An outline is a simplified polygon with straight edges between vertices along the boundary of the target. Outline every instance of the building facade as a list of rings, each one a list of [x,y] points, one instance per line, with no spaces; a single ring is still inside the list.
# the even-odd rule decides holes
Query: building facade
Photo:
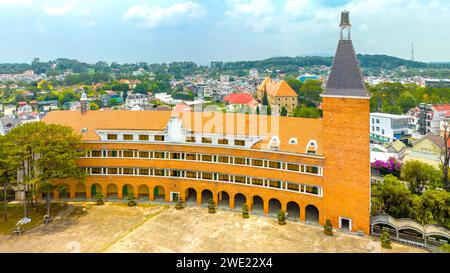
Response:
[[[82,134],[86,150],[85,156],[78,161],[79,166],[85,169],[88,176],[84,183],[71,180],[57,182],[70,190],[63,197],[56,187],[52,198],[93,198],[96,193],[102,193],[108,199],[123,199],[131,191],[140,199],[171,201],[178,196],[188,203],[202,205],[212,199],[220,206],[240,209],[245,202],[252,211],[275,215],[282,209],[287,211],[289,218],[323,225],[328,218],[335,228],[368,234],[370,229],[370,192],[369,95],[363,83],[351,40],[341,38],[328,84],[323,96],[324,119],[307,119],[275,116],[192,112],[175,114],[170,112],[96,111],[79,112],[73,111],[48,113],[44,121],[48,123],[68,125]]]
[[[406,136],[410,136],[412,134],[412,130],[410,128],[410,117],[408,116],[397,115],[381,113],[370,113],[370,137],[372,142],[377,143],[386,143],[393,142]]]
[[[269,105],[274,109],[280,111],[285,108],[289,114],[293,113],[294,109],[298,107],[298,95],[289,85],[286,81],[282,80],[280,81],[274,80],[268,77],[261,83],[256,92],[256,97],[261,103],[266,93]]]

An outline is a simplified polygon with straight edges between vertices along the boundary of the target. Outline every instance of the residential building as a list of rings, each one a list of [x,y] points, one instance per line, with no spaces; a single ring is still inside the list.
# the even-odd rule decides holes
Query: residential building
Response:
[[[250,77],[257,78],[259,77],[259,73],[257,69],[256,68],[252,68],[251,70],[250,68],[249,75]]]
[[[234,93],[225,97],[224,100],[228,105],[228,109],[232,111],[238,111],[243,109],[250,110],[255,110],[258,104],[251,94],[247,93]]]
[[[7,106],[3,106],[3,110],[4,116],[13,117],[17,114],[16,113],[17,109],[15,105],[5,105]]]
[[[13,129],[21,124],[20,120],[10,117],[7,116],[5,117],[0,118],[0,135],[5,135],[11,131]]]
[[[143,107],[148,104],[148,96],[138,93],[130,93],[132,92],[128,93],[127,97],[125,101],[125,106],[130,109],[135,107],[136,106]]]
[[[410,110],[408,114],[411,118],[411,122],[414,129],[418,136],[423,136],[431,132],[432,133],[437,135],[441,134],[442,120],[450,118],[450,104],[442,104],[438,105],[426,104],[422,103],[417,107]]]
[[[450,79],[425,79],[425,85],[426,87],[435,88],[450,88]]]
[[[258,101],[262,102],[265,93],[267,94],[268,102],[272,109],[279,112],[284,108],[288,111],[289,114],[292,114],[295,108],[298,107],[298,94],[291,88],[287,82],[283,80],[279,81],[277,80],[273,80],[268,76],[261,84],[257,89],[256,94]]]
[[[388,114],[382,113],[370,113],[370,132],[371,142],[378,143],[393,142],[406,136],[410,136],[412,134],[412,130],[410,128],[410,119],[408,116]]]
[[[239,209],[246,203],[252,211],[259,211],[276,216],[281,209],[287,211],[289,218],[322,225],[329,219],[334,228],[370,234],[370,161],[369,130],[370,95],[364,86],[350,37],[341,36],[327,87],[323,94],[323,119],[307,119],[277,116],[233,114],[218,112],[183,112],[176,115],[166,111],[88,111],[84,113],[72,111],[52,112],[45,117],[45,123],[67,125],[83,135],[85,155],[76,163],[88,173],[85,181],[65,180],[57,182],[68,186],[68,194],[63,197],[56,186],[52,195],[54,199],[65,198],[94,198],[96,193],[103,193],[106,199],[124,199],[130,192],[140,199],[172,201],[179,197],[188,203],[205,204],[211,199],[216,203]],[[351,25],[341,25],[342,31]]]
[[[428,134],[421,138],[415,141],[412,145],[413,145],[412,150],[405,152],[403,159],[404,163],[411,160],[415,160],[423,162],[434,166],[438,169],[441,163],[442,150],[445,148],[443,138],[438,135],[432,133],[428,133]]]

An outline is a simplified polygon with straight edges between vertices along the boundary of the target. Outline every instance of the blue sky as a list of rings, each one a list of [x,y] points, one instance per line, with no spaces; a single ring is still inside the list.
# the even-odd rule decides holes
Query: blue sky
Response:
[[[316,54],[327,55],[334,54],[339,34],[338,28],[340,11],[349,10],[353,26],[352,35],[357,52],[372,54],[386,54],[410,59],[412,41],[415,45],[416,59],[423,61],[450,61],[450,35],[448,31],[450,24],[450,0],[252,0],[36,0],[0,0],[0,62],[30,62],[35,57],[47,60],[61,57],[74,58],[88,62],[95,62],[99,60],[123,62],[154,62],[193,61],[204,64],[213,61],[254,60],[277,56],[296,56]]]

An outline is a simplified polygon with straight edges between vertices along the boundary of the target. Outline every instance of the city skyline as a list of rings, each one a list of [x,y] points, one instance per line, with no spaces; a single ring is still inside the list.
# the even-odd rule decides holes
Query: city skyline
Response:
[[[140,62],[158,63],[177,61],[192,61],[199,64],[206,64],[212,61],[232,61],[264,59],[277,56],[332,55],[336,49],[335,40],[338,36],[337,25],[340,10],[349,10],[352,24],[352,38],[358,45],[355,51],[362,54],[384,54],[407,59],[411,58],[411,43],[414,43],[415,60],[425,62],[450,61],[450,38],[432,30],[438,25],[449,25],[450,5],[446,0],[424,1],[420,0],[408,1],[328,0],[315,1],[305,0],[229,0],[219,1],[186,0],[152,1],[136,0],[111,4],[105,0],[91,0],[87,1],[73,0],[60,1],[48,0],[24,0],[12,1],[0,0],[0,28],[5,38],[0,46],[0,62],[29,62],[36,57],[45,60],[60,58],[69,58],[91,63],[101,60],[121,63]]]

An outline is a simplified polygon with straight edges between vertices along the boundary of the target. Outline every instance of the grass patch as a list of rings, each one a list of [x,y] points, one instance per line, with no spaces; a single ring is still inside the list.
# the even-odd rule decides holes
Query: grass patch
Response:
[[[1,216],[0,223],[0,233],[5,235],[10,234],[15,230],[16,224],[19,220],[23,218],[24,214],[23,204],[15,203],[13,204],[8,204],[8,219],[5,221],[3,217],[3,206],[1,206],[1,210],[0,215]],[[24,230],[28,230],[37,226],[43,223],[43,218],[46,213],[46,203],[39,203],[36,208],[31,207],[27,208],[28,210],[28,216],[32,221],[27,224],[22,226]],[[52,216],[54,216],[66,208],[67,208],[67,204],[63,203],[51,203],[51,212]]]

